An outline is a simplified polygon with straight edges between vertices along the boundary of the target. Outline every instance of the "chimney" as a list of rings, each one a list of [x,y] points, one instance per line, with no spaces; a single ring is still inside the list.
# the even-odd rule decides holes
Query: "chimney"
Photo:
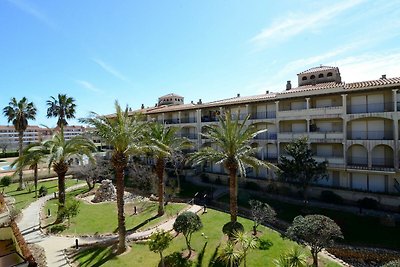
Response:
[[[237,97],[240,97],[240,93],[239,94],[238,92]]]
[[[202,104],[202,100],[200,98],[199,101],[198,100],[197,104]]]
[[[155,103],[155,107],[159,106],[157,105],[159,104]]]
[[[266,94],[269,94],[269,90],[266,90]]]
[[[191,104],[194,104],[193,100],[192,99]]]
[[[290,90],[292,88],[290,79],[288,82],[287,80],[286,89],[286,90]]]
[[[387,79],[386,76],[386,74],[383,74],[381,78],[382,79]]]
[[[144,104],[141,104],[141,109],[144,109]]]

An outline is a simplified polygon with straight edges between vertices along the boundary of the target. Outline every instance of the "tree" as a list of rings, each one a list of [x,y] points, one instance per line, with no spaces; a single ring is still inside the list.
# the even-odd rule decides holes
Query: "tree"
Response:
[[[94,134],[106,141],[109,145],[113,147],[111,162],[115,171],[115,176],[117,191],[118,228],[119,239],[117,253],[123,253],[126,249],[126,231],[124,209],[124,172],[127,166],[129,156],[140,153],[143,149],[142,140],[144,127],[144,123],[138,114],[130,114],[128,106],[123,111],[116,100],[115,105],[116,113],[112,116],[101,116],[92,112],[91,117],[79,120],[94,127]]]
[[[170,233],[163,230],[159,230],[161,231],[154,232],[150,237],[149,246],[150,251],[152,251],[160,254],[161,262],[161,266],[164,267],[164,262],[163,251],[168,248],[172,240],[172,237]]]
[[[38,196],[37,192],[38,180],[38,166],[43,163],[45,163],[45,160],[47,156],[46,151],[46,149],[39,143],[35,143],[28,145],[23,151],[22,156],[18,157],[10,166],[12,167],[16,166],[16,169],[15,173],[22,171],[25,167],[28,167],[34,171],[34,179],[35,195],[36,199]]]
[[[155,162],[155,168],[158,179],[158,199],[159,203],[158,212],[158,216],[162,216],[164,213],[164,204],[165,182],[164,175],[166,162],[178,151],[192,146],[192,143],[188,139],[184,138],[177,137],[176,133],[180,129],[173,127],[168,127],[164,124],[156,123],[151,123],[149,126],[149,130],[145,133],[145,137],[147,145],[148,152],[154,156]]]
[[[28,126],[28,120],[36,120],[36,114],[37,110],[35,106],[32,102],[28,102],[27,98],[23,97],[20,101],[17,101],[16,98],[11,98],[9,105],[4,108],[3,111],[4,116],[7,117],[8,122],[12,122],[15,129],[18,133],[19,147],[19,157],[21,157],[23,148],[23,135]],[[19,185],[18,190],[23,190],[24,186],[22,178],[23,178],[23,173],[21,169],[19,172]]]
[[[243,231],[239,231],[234,234],[233,242],[240,245],[241,249],[241,251],[244,267],[248,266],[247,265],[246,259],[248,251],[251,249],[253,249],[257,248],[259,244],[257,238],[248,235]]]
[[[69,220],[68,221],[68,228],[70,225],[70,219],[77,216],[79,212],[80,202],[77,200],[71,197],[69,197],[66,201],[65,207],[62,210],[61,218]]]
[[[187,211],[178,215],[173,225],[173,229],[178,233],[182,233],[184,235],[187,247],[189,251],[189,258],[192,250],[191,245],[191,238],[193,233],[200,230],[203,226],[200,217],[195,213],[188,211]]]
[[[237,177],[237,172],[242,176],[246,176],[246,167],[249,166],[255,168],[263,167],[268,168],[274,167],[273,165],[264,161],[257,159],[255,156],[257,149],[250,146],[250,141],[257,135],[267,130],[258,131],[254,125],[248,126],[249,115],[240,123],[238,115],[234,121],[229,111],[225,116],[219,115],[219,125],[205,125],[206,133],[202,134],[205,138],[209,139],[213,146],[203,148],[198,151],[191,154],[189,160],[195,165],[199,165],[208,161],[218,164],[222,164],[229,177],[230,205],[231,222],[237,221],[237,192],[238,188]]]
[[[256,235],[257,233],[257,229],[259,225],[267,221],[274,221],[276,216],[276,212],[275,211],[272,207],[265,203],[260,202],[262,201],[254,200],[253,199],[249,201],[249,203],[251,207],[251,212],[254,224],[253,225],[253,234]]]
[[[49,118],[54,117],[58,117],[57,124],[57,126],[61,129],[62,133],[63,131],[64,126],[68,125],[67,120],[68,119],[76,118],[75,117],[75,110],[76,106],[75,101],[72,97],[69,97],[65,94],[58,94],[57,98],[51,96],[51,99],[47,101],[47,107],[48,105],[47,113],[47,117]]]
[[[302,252],[297,246],[294,246],[289,252],[282,254],[279,258],[274,260],[275,266],[278,267],[304,267],[308,266],[307,263],[307,255]]]
[[[286,234],[289,238],[298,242],[304,243],[310,246],[313,259],[313,266],[318,267],[318,254],[323,248],[331,246],[334,244],[334,240],[343,237],[340,227],[330,218],[322,215],[307,215],[306,217],[300,216],[295,217],[291,226],[287,229]]]
[[[57,174],[58,178],[59,204],[57,219],[58,222],[63,221],[61,216],[62,210],[65,205],[65,177],[70,165],[71,161],[75,158],[81,159],[85,154],[90,160],[93,160],[92,153],[96,151],[96,147],[93,142],[86,138],[82,136],[76,136],[66,141],[64,137],[63,132],[59,132],[54,135],[51,139],[43,141],[41,146],[47,151],[49,159],[49,169],[52,167]],[[37,149],[41,149],[40,147]]]
[[[232,267],[238,267],[240,263],[242,257],[242,253],[239,251],[235,249],[235,245],[232,241],[228,241],[224,247],[223,248],[219,256],[219,260],[226,264],[227,266]]]
[[[307,200],[307,190],[310,184],[324,178],[327,179],[327,170],[326,172],[327,163],[326,161],[318,163],[313,157],[313,152],[309,147],[307,143],[307,138],[300,138],[288,144],[285,149],[287,154],[292,158],[288,158],[285,156],[281,156],[278,165],[280,171],[278,171],[278,175],[281,180],[287,182],[292,182],[299,186],[302,189],[303,193],[304,200]]]

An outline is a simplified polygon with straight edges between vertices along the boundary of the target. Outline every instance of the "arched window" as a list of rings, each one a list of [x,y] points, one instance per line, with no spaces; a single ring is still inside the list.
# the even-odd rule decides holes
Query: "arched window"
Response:
[[[315,79],[315,75],[312,75],[311,74],[310,79]]]
[[[331,77],[333,74],[334,73],[330,72],[327,74],[327,77]]]
[[[304,76],[302,78],[303,81],[307,80],[307,78],[308,77]]]
[[[323,75],[322,73],[318,75],[318,78],[323,78],[324,77],[324,73]]]

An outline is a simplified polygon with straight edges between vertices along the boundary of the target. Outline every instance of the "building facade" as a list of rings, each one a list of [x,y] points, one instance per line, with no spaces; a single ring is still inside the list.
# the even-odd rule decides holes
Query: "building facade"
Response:
[[[200,135],[205,125],[217,123],[217,115],[229,109],[233,116],[237,116],[241,119],[250,114],[249,123],[254,124],[259,129],[268,129],[265,133],[259,135],[253,140],[252,145],[260,148],[258,155],[260,159],[277,162],[280,156],[285,154],[285,146],[290,142],[300,137],[306,137],[317,161],[327,161],[329,178],[319,182],[324,186],[375,192],[400,192],[400,159],[399,127],[400,95],[400,78],[388,78],[384,75],[376,80],[348,83],[342,82],[338,67],[320,66],[298,73],[298,87],[292,87],[291,82],[287,82],[284,92],[262,94],[253,96],[237,96],[232,98],[205,103],[200,100],[196,103],[183,104],[183,97],[171,94],[159,98],[158,105],[151,108],[143,108],[139,111],[146,114],[148,120],[180,127],[180,135],[194,141],[196,149],[212,144]],[[275,174],[267,170],[261,170],[257,173],[250,173],[251,176],[261,179],[275,179]],[[209,172],[223,173],[222,166],[207,166]],[[182,99],[172,104],[164,105],[172,96]]]

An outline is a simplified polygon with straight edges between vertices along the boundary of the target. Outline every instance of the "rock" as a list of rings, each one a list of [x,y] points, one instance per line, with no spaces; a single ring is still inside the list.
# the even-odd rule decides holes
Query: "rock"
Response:
[[[96,203],[108,201],[115,201],[116,199],[116,190],[114,186],[111,181],[107,179],[102,181],[100,187],[98,188],[92,201],[94,203]]]

